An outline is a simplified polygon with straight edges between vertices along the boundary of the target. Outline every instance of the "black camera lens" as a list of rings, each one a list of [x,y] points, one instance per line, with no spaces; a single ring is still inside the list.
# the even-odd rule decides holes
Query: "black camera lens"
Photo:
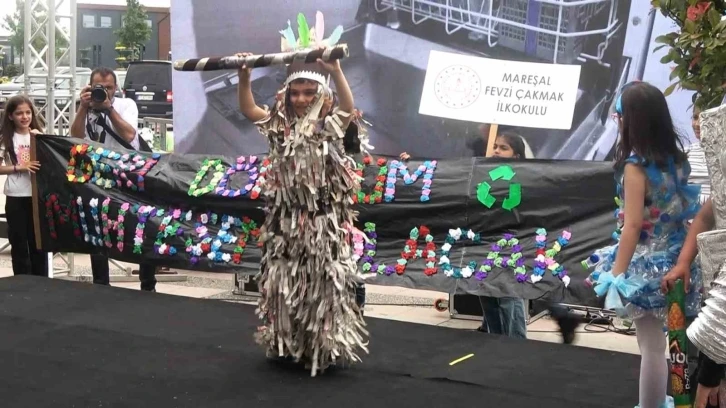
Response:
[[[105,88],[101,85],[95,85],[91,91],[91,97],[92,101],[99,103],[104,102],[107,98],[107,96]]]

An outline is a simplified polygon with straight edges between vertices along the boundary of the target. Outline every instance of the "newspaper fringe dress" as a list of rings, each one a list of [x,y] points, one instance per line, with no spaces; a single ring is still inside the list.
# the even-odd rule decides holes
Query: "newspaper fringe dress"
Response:
[[[357,266],[353,259],[346,226],[353,225],[356,215],[353,209],[352,193],[359,188],[356,175],[349,170],[351,158],[344,155],[343,144],[344,131],[340,117],[347,117],[346,113],[337,110],[323,120],[318,119],[323,103],[322,90],[304,118],[287,121],[285,115],[286,86],[278,94],[276,105],[266,118],[257,123],[260,130],[268,139],[270,164],[265,179],[266,219],[261,229],[262,253],[260,274],[258,283],[261,295],[257,312],[264,325],[257,330],[256,341],[267,348],[268,357],[291,357],[297,362],[304,362],[313,376],[334,364],[359,361],[358,348],[367,353],[367,331],[360,311],[355,301],[354,290],[358,277]]]

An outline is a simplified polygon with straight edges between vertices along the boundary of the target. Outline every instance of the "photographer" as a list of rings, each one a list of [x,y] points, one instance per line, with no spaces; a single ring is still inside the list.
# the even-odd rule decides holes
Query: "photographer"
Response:
[[[144,140],[138,136],[138,109],[134,100],[114,97],[117,87],[117,80],[114,70],[102,67],[92,70],[90,84],[82,89],[80,97],[80,105],[71,127],[71,136],[78,138],[87,139],[100,143],[110,150],[117,150],[124,149],[151,152],[152,150]],[[94,284],[110,285],[108,256],[101,254],[91,254],[91,265]],[[141,289],[147,291],[155,291],[156,282],[154,265],[141,264],[139,268],[139,278],[141,282]]]

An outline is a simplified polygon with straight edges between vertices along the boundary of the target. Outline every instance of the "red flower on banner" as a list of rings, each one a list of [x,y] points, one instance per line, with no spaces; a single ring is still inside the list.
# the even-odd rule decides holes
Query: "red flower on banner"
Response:
[[[398,275],[402,275],[404,273],[406,266],[401,264],[396,264],[395,266],[395,270]]]

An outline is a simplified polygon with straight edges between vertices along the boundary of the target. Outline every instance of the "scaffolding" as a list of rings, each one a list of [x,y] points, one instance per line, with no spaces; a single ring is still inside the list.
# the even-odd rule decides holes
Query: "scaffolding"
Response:
[[[39,108],[39,114],[45,122],[47,132],[62,135],[68,135],[71,124],[75,115],[77,102],[76,65],[77,58],[76,53],[76,0],[29,0],[24,2],[24,42],[24,92],[27,93],[30,89],[31,78],[44,78],[46,82],[46,90],[47,94],[45,106]],[[57,83],[66,79],[70,82],[70,98],[55,99],[55,91]],[[56,35],[61,36],[69,46],[65,49],[56,50]],[[63,14],[58,12],[66,2],[70,7],[70,14]],[[62,61],[68,61],[68,68],[59,73]],[[68,22],[68,31],[62,28],[62,22]],[[36,49],[35,43],[44,45],[41,49]]]
[[[76,40],[76,0],[68,0],[70,14],[58,13],[66,0],[29,0],[24,2],[25,7],[23,12],[24,30],[24,91],[26,95],[31,89],[31,78],[44,78],[46,82],[47,104],[38,110],[38,114],[46,125],[46,132],[66,136],[76,112]],[[51,277],[66,274],[70,276],[74,275],[74,254],[55,253],[53,258],[62,261],[64,266],[60,268],[52,268]],[[56,81],[68,79],[70,83],[71,98],[58,105],[54,97]],[[64,50],[56,50],[56,35],[61,35],[69,46]],[[68,61],[68,68],[62,74],[58,73],[60,66],[58,61]],[[61,22],[68,21],[69,31],[63,30]],[[34,44],[44,44],[39,50]]]

